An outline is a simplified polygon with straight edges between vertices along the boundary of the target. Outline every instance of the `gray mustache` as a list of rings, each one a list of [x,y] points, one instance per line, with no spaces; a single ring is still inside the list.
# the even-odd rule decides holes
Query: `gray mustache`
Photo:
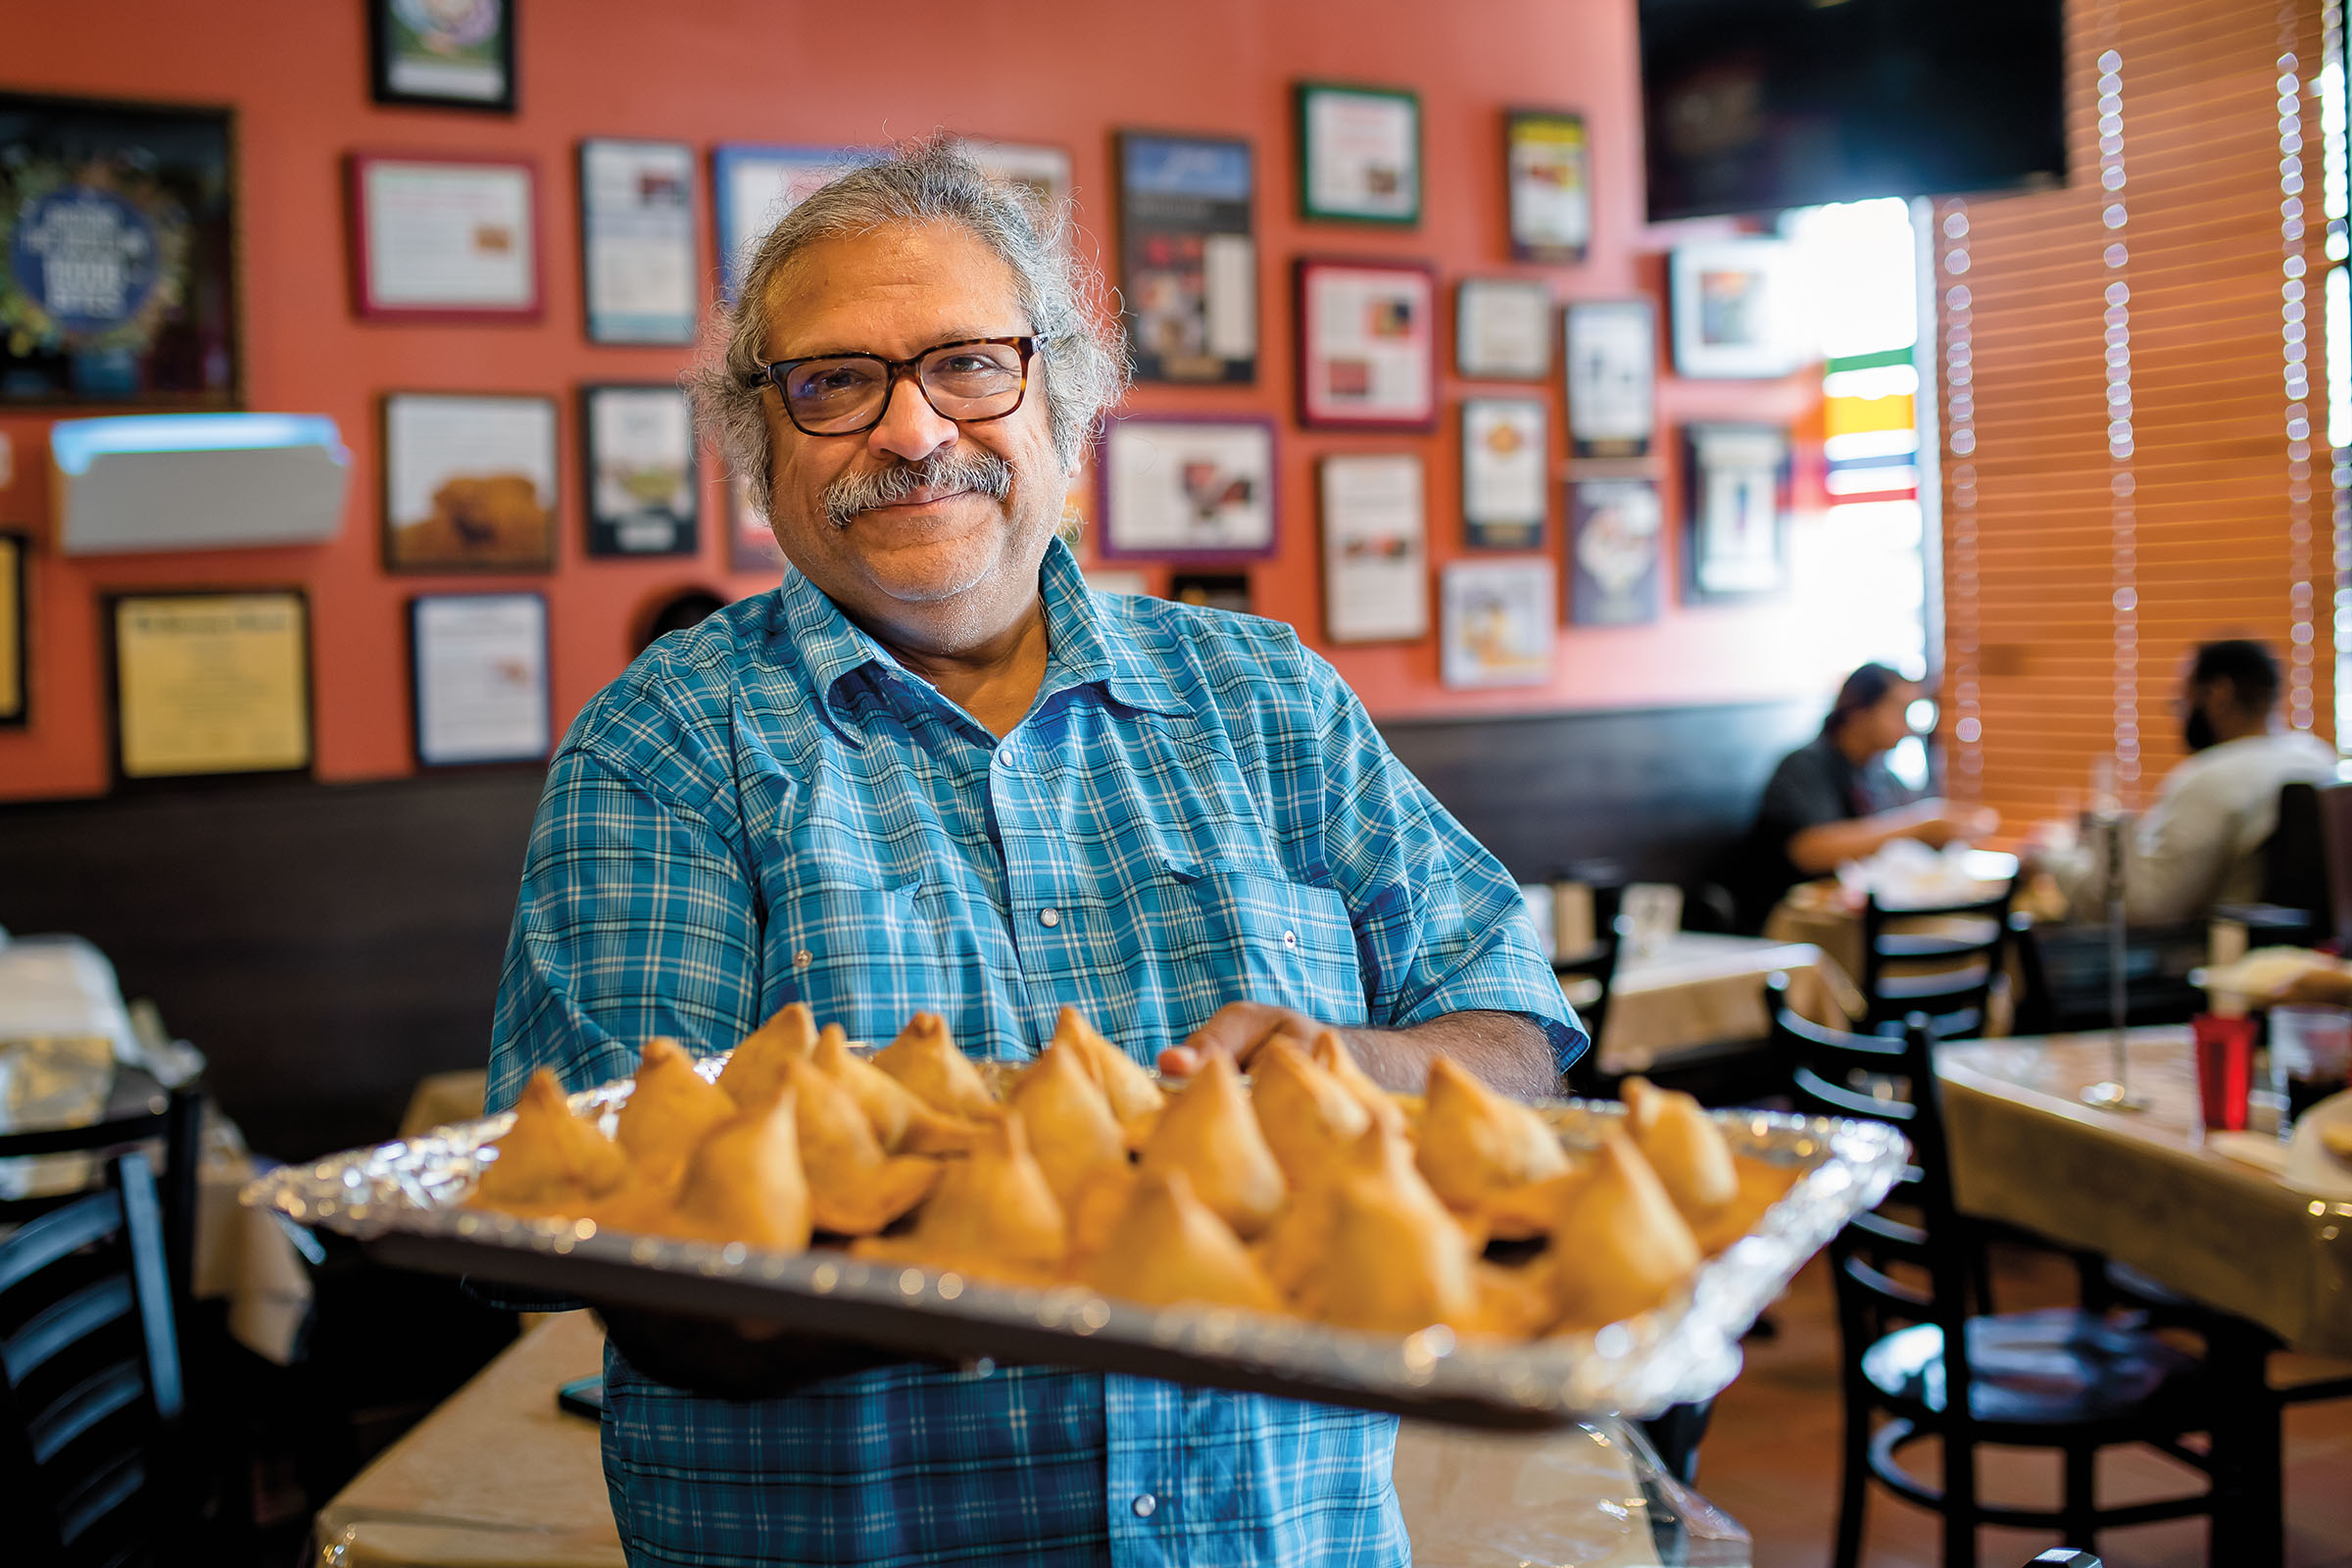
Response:
[[[857,515],[872,508],[903,504],[923,489],[972,491],[1002,502],[1008,496],[1014,475],[1010,464],[999,456],[977,449],[950,449],[914,463],[903,463],[875,471],[846,474],[826,487],[820,501],[827,518],[837,528],[846,528]]]

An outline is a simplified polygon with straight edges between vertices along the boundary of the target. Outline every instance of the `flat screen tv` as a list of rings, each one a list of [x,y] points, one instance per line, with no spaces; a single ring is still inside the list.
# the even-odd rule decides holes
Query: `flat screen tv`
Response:
[[[1639,0],[1649,219],[1761,212],[1878,197],[1978,193],[2064,183],[2066,173],[2063,0]]]

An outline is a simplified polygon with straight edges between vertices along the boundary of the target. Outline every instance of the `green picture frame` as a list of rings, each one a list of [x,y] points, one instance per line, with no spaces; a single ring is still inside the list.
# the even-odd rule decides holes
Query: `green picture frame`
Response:
[[[1424,143],[1420,97],[1411,89],[1309,79],[1296,84],[1294,95],[1300,218],[1304,220],[1353,222],[1393,228],[1414,228],[1420,224],[1423,207]]]

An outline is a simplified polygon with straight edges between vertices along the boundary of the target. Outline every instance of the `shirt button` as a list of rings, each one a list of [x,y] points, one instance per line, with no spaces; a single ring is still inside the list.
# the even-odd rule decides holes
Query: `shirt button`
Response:
[[[1135,1497],[1132,1504],[1133,1512],[1140,1518],[1150,1518],[1156,1509],[1156,1499],[1152,1494],[1144,1494]]]
[[[1297,949],[1298,941],[1295,931],[1286,929],[1283,933],[1283,941],[1287,949]]]
[[[793,961],[796,967],[806,968],[812,962],[812,956],[807,949],[796,951]]]
[[[1058,909],[1048,906],[1039,912],[1039,920],[1042,925],[1050,928],[1057,926],[1060,920],[1060,915]]]

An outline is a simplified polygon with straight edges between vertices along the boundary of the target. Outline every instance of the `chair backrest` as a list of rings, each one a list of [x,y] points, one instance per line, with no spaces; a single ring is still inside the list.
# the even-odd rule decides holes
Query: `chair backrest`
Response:
[[[2318,788],[2310,782],[2290,781],[2279,788],[2275,828],[2265,847],[2261,903],[2307,913],[2316,927],[2325,932],[2332,928],[2328,866],[2324,851],[2322,817]]]
[[[1912,1013],[1925,1013],[1938,1038],[1957,1038],[1983,1033],[1993,980],[1999,973],[2016,881],[2012,877],[1991,897],[1964,904],[1925,908],[1882,906],[1874,893],[1865,903],[1862,919],[1862,974],[1857,977],[1868,1007],[1861,1026],[1868,1032],[1893,1032]]]
[[[2315,794],[2320,839],[2324,855],[2331,917],[2323,924],[2339,943],[2352,950],[2352,783],[2319,787]]]
[[[0,1135],[0,1159],[74,1153],[96,1156],[101,1181],[113,1155],[159,1141],[163,1150],[160,1200],[162,1231],[174,1307],[183,1314],[189,1301],[202,1131],[203,1092],[200,1082],[193,1081],[162,1093],[147,1107],[95,1123]],[[70,1200],[70,1197],[0,1200],[0,1226],[23,1223]]]
[[[1590,1049],[1569,1067],[1566,1077],[1572,1094],[1595,1096],[1604,1088],[1600,1067],[1600,1053],[1610,1000],[1622,952],[1621,916],[1622,886],[1602,885],[1592,887],[1594,942],[1582,954],[1553,957],[1554,976],[1562,980],[1589,979],[1598,986],[1597,995],[1578,1004],[1576,1010],[1591,1042]]]
[[[14,1561],[34,1565],[133,1563],[157,1555],[175,1470],[172,1448],[182,1408],[181,1381],[157,1192],[145,1156],[133,1152],[111,1162],[109,1187],[51,1209],[0,1239],[0,1515]]]

